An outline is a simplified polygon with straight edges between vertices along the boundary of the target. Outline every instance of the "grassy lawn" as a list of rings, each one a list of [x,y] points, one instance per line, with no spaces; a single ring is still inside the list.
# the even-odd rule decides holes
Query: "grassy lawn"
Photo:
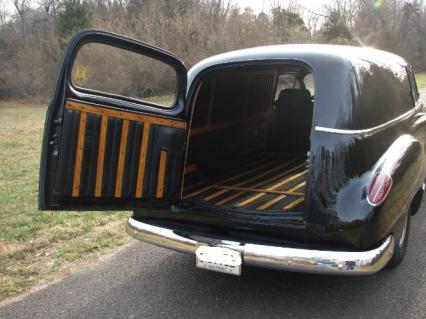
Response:
[[[416,74],[416,81],[419,89],[426,89],[426,72],[422,72],[424,73],[420,73]]]
[[[37,210],[38,176],[41,140],[46,107],[42,106],[31,106],[0,102],[0,300],[16,295],[41,282],[46,282],[68,272],[79,263],[95,259],[113,247],[124,244],[129,240],[125,232],[126,212],[114,213],[41,212]]]

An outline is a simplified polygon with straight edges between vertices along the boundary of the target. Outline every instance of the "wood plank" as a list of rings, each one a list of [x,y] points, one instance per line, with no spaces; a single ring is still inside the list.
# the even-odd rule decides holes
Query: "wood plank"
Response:
[[[281,195],[274,198],[260,206],[255,209],[259,210],[263,210],[268,208],[279,202],[281,200],[287,197],[287,194],[283,195]],[[298,189],[304,186],[305,184],[305,182],[303,182],[299,184],[290,189],[288,192],[293,192]],[[304,196],[304,194],[300,192],[301,196]]]
[[[211,180],[206,179],[187,185],[184,182],[183,195],[184,196],[190,192],[194,189],[198,187],[212,186]],[[268,160],[269,155],[259,154],[254,158],[253,157],[253,162],[248,162],[243,165],[240,169],[241,172],[243,168],[248,168],[253,166],[264,161]]]
[[[278,166],[275,166],[268,170],[267,170],[260,174],[252,177],[249,179],[240,182],[229,186],[234,186],[238,187],[252,182],[261,178],[276,171],[288,166],[298,160],[299,159],[295,159],[288,162],[284,162],[284,163]],[[205,202],[213,199],[229,191],[229,190],[225,189],[221,189],[223,190],[214,193],[204,198]],[[264,184],[264,181],[261,181],[260,184],[258,183],[253,186],[254,189],[260,185]],[[263,170],[265,166],[266,168],[270,163],[258,168],[260,169],[257,170]]]
[[[165,174],[166,168],[167,156],[167,152],[161,150],[160,154],[159,169],[157,183],[156,196],[157,198],[161,198],[163,197],[164,187]]]
[[[198,170],[198,168],[197,164],[192,164],[185,166],[184,173],[184,174],[188,174],[194,172]]]
[[[101,121],[101,127],[100,132],[98,152],[97,163],[96,179],[95,188],[95,197],[101,197],[102,189],[103,169],[104,165],[105,149],[106,138],[108,123],[108,117],[106,116],[102,116]]]
[[[284,172],[272,177],[265,180],[259,182],[254,185],[250,187],[256,188],[261,186],[262,185],[266,185],[271,182],[285,176],[290,173],[307,165],[306,164],[305,162],[289,169]],[[231,195],[227,197],[216,203],[217,207],[225,204],[247,193],[246,191],[241,191],[239,192]]]
[[[230,190],[238,190],[242,191],[251,192],[261,193],[263,192],[269,194],[287,195],[294,196],[304,196],[304,193],[300,192],[287,191],[271,190],[261,188],[237,187],[231,186],[215,185],[214,188]]]
[[[284,210],[293,208],[302,203],[305,199],[304,197],[301,197],[297,199],[287,205],[283,208]]]
[[[305,170],[301,172],[293,175],[275,184],[268,188],[266,189],[269,190],[275,190],[275,189],[284,185],[297,178],[298,178],[303,175],[306,174],[307,170]],[[238,207],[243,207],[266,195],[266,193],[260,193],[258,194],[253,196],[237,204]]]
[[[267,119],[269,115],[269,111],[261,114],[245,118],[240,119],[235,121],[230,121],[224,122],[208,125],[202,127],[196,128],[190,130],[190,136],[194,136],[206,133],[213,131],[225,129],[226,128],[244,124],[247,124],[259,119]]]
[[[87,120],[87,115],[84,111],[80,113],[79,129],[77,141],[77,145],[75,161],[74,174],[73,182],[72,197],[78,197],[79,193],[81,173],[81,169],[83,156],[84,144],[86,124]]]
[[[150,115],[135,113],[136,112],[126,111],[100,106],[79,102],[71,100],[67,100],[66,105],[66,109],[76,110],[93,114],[109,116],[110,117],[119,118],[124,120],[135,121],[170,127],[177,128],[185,129],[187,125],[186,121],[174,120]]]
[[[115,197],[117,198],[121,197],[122,189],[123,176],[124,166],[125,157],[127,144],[127,138],[128,134],[129,122],[128,120],[124,120],[123,123],[121,133],[120,145],[118,163],[116,180],[115,191]]]
[[[143,129],[143,135],[141,140],[140,155],[137,182],[136,195],[137,199],[142,197],[144,181],[145,166],[149,139],[150,129],[150,125],[149,123],[145,123]]]
[[[260,206],[255,209],[259,210],[264,210],[272,206],[283,199],[287,197],[287,195],[280,195],[275,197],[269,201]]]
[[[249,171],[245,171],[235,176],[232,176],[226,179],[222,180],[218,182],[219,184],[229,182],[235,179],[242,177],[259,170],[263,169],[264,165],[268,165],[270,163],[266,163],[268,164],[265,164],[260,167],[255,167]],[[190,193],[184,196],[183,199],[188,199],[192,197],[196,196],[206,191],[211,189],[215,185],[215,183],[204,187],[196,191]],[[263,158],[253,163],[250,163],[250,166],[263,162],[265,159]]]

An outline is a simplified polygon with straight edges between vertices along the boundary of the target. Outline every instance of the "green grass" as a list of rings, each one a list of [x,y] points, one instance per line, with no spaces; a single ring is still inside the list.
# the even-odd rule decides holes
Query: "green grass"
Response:
[[[417,85],[419,89],[426,89],[426,72],[422,72],[424,73],[417,73],[416,75],[416,79]]]
[[[46,108],[41,106],[32,106],[0,102],[0,300],[16,295],[39,283],[51,280],[75,266],[76,262],[86,261],[96,258],[110,248],[125,244],[128,240],[124,227],[127,213],[95,212],[41,212],[37,210],[38,176],[41,139]]]

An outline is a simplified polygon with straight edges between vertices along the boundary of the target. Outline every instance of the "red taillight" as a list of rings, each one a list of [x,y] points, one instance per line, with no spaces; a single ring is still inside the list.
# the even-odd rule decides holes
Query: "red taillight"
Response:
[[[392,186],[392,177],[388,173],[382,172],[377,172],[371,181],[368,187],[368,201],[371,205],[376,206],[380,205],[386,198],[390,191]]]

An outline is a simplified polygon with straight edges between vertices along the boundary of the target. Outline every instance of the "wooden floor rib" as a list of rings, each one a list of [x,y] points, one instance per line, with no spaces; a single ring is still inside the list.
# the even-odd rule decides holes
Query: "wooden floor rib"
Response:
[[[272,167],[274,168],[269,169],[262,173],[254,176],[246,180],[245,180],[230,186],[236,186],[236,187],[248,184],[256,180],[258,180],[265,176],[266,176],[279,170],[290,165],[292,163],[296,161],[297,160],[291,160],[293,161],[285,162],[278,166]],[[211,200],[229,191],[226,189],[222,189],[224,190],[219,191],[208,196],[204,199],[207,201]],[[256,187],[259,185],[257,184],[256,184],[252,187]],[[261,167],[262,170],[265,167]]]
[[[264,169],[265,165],[266,166],[270,164],[268,163],[259,166],[255,166],[255,167],[247,171],[242,172],[242,173],[235,176],[230,177],[220,181],[219,184],[223,184],[232,181],[250,174],[258,171]],[[188,199],[194,197],[207,191],[213,188],[215,184],[209,184],[209,185],[202,188],[198,190],[185,195],[184,195],[183,199]],[[265,161],[263,160],[265,159],[259,159],[256,163]]]
[[[306,174],[306,169],[305,171],[295,174],[277,183],[270,187],[266,188],[266,191],[274,190],[298,178]],[[238,207],[242,207],[247,205],[264,196],[268,193],[264,192],[261,192],[237,204]]]
[[[272,206],[285,198],[289,195],[304,196],[304,194],[302,193],[293,193],[297,190],[303,187],[307,183],[303,182],[288,190],[288,194],[284,194],[276,197],[272,199],[264,204],[256,208],[258,210],[264,210]]]
[[[234,176],[230,174],[227,178],[212,184],[201,183],[198,190],[194,187],[191,192],[183,197],[185,199],[205,205],[214,205],[218,207],[235,210],[247,210],[262,211],[266,210],[279,211],[287,211],[296,209],[300,210],[303,206],[305,193],[304,188],[306,184],[307,164],[303,158],[281,158],[273,157],[266,162],[262,162],[258,165],[251,166],[250,168],[240,172]]]
[[[285,171],[285,172],[278,175],[273,176],[265,180],[263,180],[252,186],[253,188],[260,187],[271,182],[277,180],[275,179],[280,178],[296,170],[305,166],[307,164],[303,163],[302,163],[300,164]],[[248,192],[244,191],[241,191],[239,192],[231,195],[223,199],[216,203],[217,206],[221,206],[228,203],[233,200],[242,196]],[[238,207],[242,207],[246,205],[238,204]],[[254,198],[255,201],[258,198],[263,196],[262,194],[261,196]],[[253,200],[249,202],[253,202]],[[258,193],[256,196],[259,195]]]
[[[298,198],[289,204],[284,207],[283,209],[288,210],[286,209],[291,209],[295,207],[304,201],[304,197],[299,197],[301,198]]]

